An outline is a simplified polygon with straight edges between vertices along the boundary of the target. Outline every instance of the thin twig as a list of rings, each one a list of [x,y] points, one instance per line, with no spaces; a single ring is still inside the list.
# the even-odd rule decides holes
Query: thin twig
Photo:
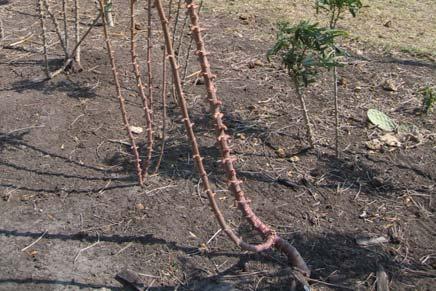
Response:
[[[187,49],[185,61],[184,67],[183,74],[182,82],[185,83],[188,67],[190,56],[191,51],[193,43],[193,38],[190,38],[190,41]],[[199,6],[198,10],[198,14],[200,17],[202,6],[203,8],[203,0],[201,0]]]
[[[56,17],[51,10],[50,6],[47,0],[43,0],[44,5],[52,21],[55,28],[56,33],[60,41],[61,46],[64,52],[66,60],[69,57],[68,52],[65,45],[64,40],[60,31],[59,24]]]
[[[135,27],[136,23],[135,18],[135,8],[136,0],[130,0],[130,17],[131,19],[130,24],[131,24],[130,28],[131,32],[130,35],[131,53],[131,57],[133,69],[137,83],[138,92],[141,97],[144,113],[146,121],[146,158],[143,165],[143,169],[141,175],[143,176],[147,174],[151,159],[152,155],[153,147],[153,126],[151,116],[151,112],[145,92],[141,74],[137,60],[136,47],[136,38]]]
[[[37,243],[44,237],[47,232],[46,230],[41,236],[29,245],[20,250],[23,252],[27,250],[33,246]]]
[[[77,260],[81,254],[83,252],[94,247],[95,246],[100,243],[99,235],[98,234],[98,238],[96,242],[84,248],[79,250],[74,259],[73,263],[75,264]]]
[[[51,78],[48,62],[48,57],[47,42],[45,20],[45,16],[43,8],[43,0],[38,0],[38,9],[40,22],[41,30],[41,34],[43,41],[43,51],[45,68],[44,70],[47,78]]]
[[[75,39],[76,45],[77,47],[74,56],[76,62],[80,69],[82,67],[81,64],[81,54],[80,45],[77,45],[80,41],[80,25],[79,12],[80,6],[79,1],[81,0],[74,0],[75,20]]]
[[[293,78],[296,91],[298,98],[299,98],[301,110],[303,111],[303,116],[305,124],[306,130],[307,135],[309,140],[309,144],[311,148],[314,148],[314,141],[313,134],[309,117],[308,112],[306,105],[304,96],[302,92],[296,76],[293,77]]]
[[[63,16],[64,34],[64,39],[65,49],[67,53],[65,57],[66,58],[68,58],[68,27],[67,20],[68,22],[67,16],[68,18],[67,11],[68,7],[67,6],[67,0],[62,0]]]
[[[162,138],[160,147],[160,151],[159,155],[154,172],[155,173],[157,173],[161,164],[163,157],[165,148],[166,138],[166,134],[167,112],[167,61],[167,57],[165,45],[164,44],[162,55],[163,53],[162,62],[162,105],[163,103],[162,112]]]
[[[135,142],[133,134],[130,127],[128,115],[127,115],[124,96],[122,95],[121,88],[118,76],[114,53],[111,42],[107,26],[106,18],[104,17],[105,13],[105,7],[103,1],[105,0],[99,0],[100,8],[100,12],[102,16],[103,24],[103,29],[107,50],[110,61],[111,62],[112,72],[115,84],[117,96],[119,101],[120,110],[122,115],[122,119],[129,138],[131,144],[131,148],[135,157],[135,165],[139,183],[142,187],[143,181],[141,166],[141,162],[137,146]]]

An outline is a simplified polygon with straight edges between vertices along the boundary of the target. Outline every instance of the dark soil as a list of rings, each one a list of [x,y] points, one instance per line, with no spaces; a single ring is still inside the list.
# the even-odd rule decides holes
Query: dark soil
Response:
[[[5,35],[0,57],[0,290],[126,290],[115,278],[117,273],[126,268],[139,274],[148,290],[230,290],[232,286],[241,290],[288,290],[291,278],[285,258],[275,251],[258,254],[242,252],[221,233],[199,184],[179,112],[171,97],[169,131],[164,161],[158,174],[148,177],[144,189],[137,186],[132,157],[124,130],[100,27],[96,27],[84,44],[82,57],[83,71],[60,75],[50,81],[38,82],[44,75],[40,40],[39,23],[33,1],[23,0],[0,6]],[[388,274],[392,290],[432,290],[436,287],[435,200],[436,161],[435,148],[435,114],[420,115],[421,99],[416,90],[436,80],[436,64],[407,55],[368,48],[364,44],[350,42],[344,45],[351,55],[340,70],[341,128],[341,158],[334,158],[334,126],[331,75],[327,72],[305,92],[318,146],[316,150],[307,150],[302,117],[296,97],[285,72],[266,62],[265,53],[273,41],[260,41],[258,37],[274,31],[260,19],[244,21],[233,15],[216,14],[208,10],[202,14],[211,63],[218,76],[217,82],[238,163],[239,174],[256,213],[298,249],[313,271],[312,278],[330,285],[313,282],[313,290],[374,290],[377,270],[382,266]],[[248,241],[259,241],[235,206],[218,163],[219,158],[204,97],[204,88],[191,77],[186,80],[185,88],[207,168],[218,192],[221,206],[230,224]],[[119,9],[116,16],[118,23],[111,31],[132,124],[144,127],[140,102],[135,90],[129,55],[127,9]],[[365,143],[384,134],[366,121],[366,110],[376,108],[386,113],[398,123],[414,124],[420,133],[403,140],[400,147],[383,146],[380,150],[369,150]],[[161,35],[157,21],[155,27],[154,57],[156,138],[160,135],[162,105],[160,101]],[[366,237],[387,237],[388,243],[365,247],[357,244],[356,239]],[[50,64],[53,70],[62,64],[61,48],[55,45],[50,48]],[[82,21],[85,27],[95,16],[93,4],[86,4]],[[194,55],[191,59],[188,75],[199,69]],[[14,47],[7,46],[30,34],[34,34],[29,40]],[[386,79],[397,86],[396,91],[383,89]],[[54,30],[49,26],[49,42],[57,41]],[[188,42],[187,37],[179,54],[183,61]],[[144,12],[141,8],[141,26],[145,28]],[[144,60],[145,51],[141,48],[140,59]],[[156,146],[154,163],[160,150]],[[140,47],[145,47],[141,36]]]

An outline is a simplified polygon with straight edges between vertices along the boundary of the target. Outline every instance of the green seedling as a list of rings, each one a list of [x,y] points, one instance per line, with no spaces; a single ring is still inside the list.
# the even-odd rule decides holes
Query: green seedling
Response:
[[[422,95],[423,96],[422,105],[422,110],[424,114],[427,114],[433,111],[433,107],[435,103],[436,105],[436,94],[434,88],[427,86],[419,91]]]
[[[307,21],[302,21],[294,26],[287,22],[282,22],[278,24],[277,40],[274,46],[267,53],[268,61],[272,55],[278,55],[292,80],[297,94],[300,100],[302,110],[310,146],[314,148],[314,141],[311,127],[303,93],[301,89],[308,86],[315,81],[320,69],[325,68],[330,69],[339,65],[335,57],[334,48],[335,38],[344,35],[345,32],[338,30],[319,27],[317,23],[312,24]]]
[[[336,29],[338,20],[342,18],[343,14],[348,10],[350,14],[354,17],[356,17],[357,13],[363,6],[361,0],[316,0],[315,3],[316,13],[325,12],[329,15],[329,25],[330,29]],[[336,66],[333,69],[334,100],[335,106],[335,151],[336,157],[339,157],[339,113],[338,88],[337,84],[338,76]],[[336,49],[332,52],[335,54],[334,57],[336,56]],[[335,42],[331,45],[335,48]]]
[[[330,23],[329,21],[330,28],[335,28],[339,19],[343,16],[343,13],[348,10],[350,14],[354,17],[356,17],[358,12],[363,6],[362,2],[359,0],[316,0],[315,3],[316,12],[317,14],[323,11],[327,12],[330,16]]]

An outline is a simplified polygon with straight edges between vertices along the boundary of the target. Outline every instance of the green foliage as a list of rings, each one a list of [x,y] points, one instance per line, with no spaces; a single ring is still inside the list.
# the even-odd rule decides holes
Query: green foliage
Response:
[[[425,114],[429,114],[428,113],[433,111],[433,107],[435,103],[436,105],[436,93],[432,87],[427,86],[419,91],[422,94],[423,98],[423,107],[422,109]]]
[[[294,79],[296,86],[307,85],[315,81],[313,80],[318,73],[318,68],[325,68],[329,69],[339,65],[336,59],[333,46],[335,38],[347,34],[343,31],[319,27],[317,23],[312,24],[307,21],[302,21],[297,25],[293,26],[287,22],[282,22],[278,24],[277,40],[274,46],[268,51],[267,56],[269,60],[272,55],[279,55],[288,72]]]
[[[392,119],[382,112],[376,109],[369,109],[367,113],[367,118],[368,116],[369,121],[381,129],[385,131],[393,131],[398,127]]]
[[[315,0],[316,12],[319,13],[321,9],[329,12],[331,17],[330,20],[330,27],[332,28],[336,27],[336,23],[340,18],[344,10],[348,10],[354,18],[363,6],[361,0]]]

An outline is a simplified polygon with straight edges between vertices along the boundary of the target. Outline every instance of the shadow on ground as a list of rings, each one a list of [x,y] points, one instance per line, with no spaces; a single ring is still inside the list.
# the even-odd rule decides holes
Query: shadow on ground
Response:
[[[18,237],[24,237],[34,240],[42,237],[40,244],[49,241],[79,241],[93,243],[98,240],[114,244],[133,243],[145,245],[161,245],[178,252],[185,254],[178,257],[180,264],[184,268],[183,272],[187,275],[185,282],[176,286],[150,287],[150,290],[172,290],[177,287],[183,290],[236,290],[234,289],[218,289],[227,284],[243,289],[248,284],[252,284],[261,277],[265,277],[262,282],[257,282],[259,290],[289,290],[289,285],[293,279],[291,270],[287,267],[283,257],[276,252],[269,251],[259,254],[243,254],[239,252],[201,251],[197,247],[183,246],[178,243],[155,237],[152,233],[141,236],[112,234],[114,235],[94,235],[83,232],[75,233],[46,233],[0,229],[0,236],[13,240]],[[364,282],[368,275],[376,271],[379,265],[383,266],[392,279],[403,268],[416,268],[418,267],[395,262],[391,255],[378,246],[364,248],[355,243],[355,234],[341,233],[326,233],[321,236],[305,236],[298,234],[288,238],[293,241],[309,264],[313,272],[311,277],[316,279],[340,286],[335,290],[349,290],[357,287],[348,284],[357,280]],[[0,277],[0,286],[12,283],[19,286],[50,285],[75,286],[83,288],[107,288],[111,290],[124,290],[116,286],[109,286],[72,281],[67,279],[59,280],[20,278],[4,278]],[[210,258],[221,256],[238,258],[238,262],[226,269],[211,275],[191,260],[192,256],[204,256]],[[280,270],[272,272],[249,272],[249,263],[259,261],[263,263],[281,265]],[[369,286],[374,282],[372,280],[363,284]],[[407,279],[403,276],[399,281]],[[215,289],[209,287],[217,285]]]

